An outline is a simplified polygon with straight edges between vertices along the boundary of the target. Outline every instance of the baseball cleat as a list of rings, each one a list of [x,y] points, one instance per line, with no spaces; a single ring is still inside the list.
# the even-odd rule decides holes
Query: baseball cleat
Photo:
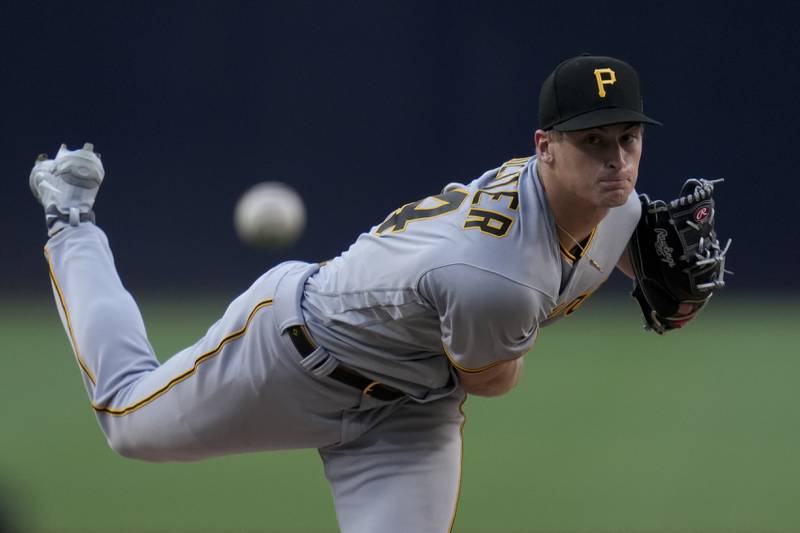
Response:
[[[48,233],[52,236],[66,225],[76,226],[81,222],[94,220],[93,205],[98,191],[104,177],[104,169],[98,154],[94,152],[92,143],[85,143],[83,148],[72,151],[62,144],[54,160],[48,159],[46,154],[38,155],[28,181],[34,196],[45,208]]]

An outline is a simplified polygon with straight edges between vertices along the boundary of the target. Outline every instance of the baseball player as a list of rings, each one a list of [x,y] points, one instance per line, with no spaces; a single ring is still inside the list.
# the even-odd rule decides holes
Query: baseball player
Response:
[[[111,447],[123,456],[150,461],[190,461],[226,454],[293,448],[318,448],[332,491],[340,529],[346,533],[399,532],[447,532],[453,525],[459,492],[463,417],[461,407],[468,394],[501,395],[514,387],[541,327],[571,314],[606,280],[616,266],[631,274],[625,250],[640,218],[641,204],[634,190],[642,148],[643,124],[659,124],[643,114],[637,72],[627,63],[610,57],[580,56],[561,63],[542,85],[534,156],[511,159],[467,184],[450,183],[443,192],[403,206],[358,238],[348,250],[324,265],[292,261],[279,264],[258,278],[195,343],[160,364],[152,352],[137,305],[119,279],[105,234],[95,223],[92,206],[104,176],[103,164],[90,143],[73,152],[63,146],[53,160],[39,156],[29,179],[34,194],[44,207],[50,238],[45,248],[56,303],[97,419]]]

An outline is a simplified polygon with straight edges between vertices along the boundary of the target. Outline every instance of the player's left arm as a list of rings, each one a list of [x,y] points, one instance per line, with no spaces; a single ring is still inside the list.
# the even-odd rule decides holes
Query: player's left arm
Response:
[[[507,393],[518,383],[522,370],[522,356],[530,350],[537,337],[541,298],[538,292],[491,271],[464,264],[456,264],[437,268],[425,274],[419,284],[419,291],[439,314],[442,344],[445,355],[458,374],[462,386],[467,393],[484,396],[496,396]]]
[[[512,360],[503,362],[480,372],[464,372],[457,369],[461,384],[465,391],[470,394],[487,397],[498,396],[505,394],[511,390],[517,385],[523,369],[523,357]]]
[[[626,247],[617,264],[617,268],[629,278],[633,280],[635,276],[629,253],[629,249]]]

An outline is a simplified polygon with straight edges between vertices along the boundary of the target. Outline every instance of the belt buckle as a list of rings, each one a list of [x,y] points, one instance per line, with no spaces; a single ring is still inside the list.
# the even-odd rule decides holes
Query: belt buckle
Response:
[[[304,325],[296,325],[290,327],[285,330],[289,335],[291,341],[297,351],[303,359],[312,353],[317,347],[311,338],[309,333]]]

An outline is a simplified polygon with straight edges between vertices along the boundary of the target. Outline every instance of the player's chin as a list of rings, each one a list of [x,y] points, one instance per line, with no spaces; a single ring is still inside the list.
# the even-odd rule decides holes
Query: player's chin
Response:
[[[625,187],[617,188],[603,191],[599,196],[598,205],[602,207],[611,208],[618,207],[625,204],[631,192],[629,188]]]
[[[600,203],[605,207],[615,207],[624,204],[633,189],[633,181],[626,179],[603,179],[598,182],[595,190],[600,200]]]

